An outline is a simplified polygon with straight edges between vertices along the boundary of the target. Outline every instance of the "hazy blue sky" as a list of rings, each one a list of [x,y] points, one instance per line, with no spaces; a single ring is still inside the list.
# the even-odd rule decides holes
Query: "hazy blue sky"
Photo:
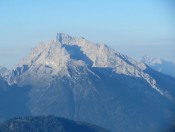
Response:
[[[137,59],[144,55],[150,54],[152,56],[159,56],[168,59],[175,60],[175,4],[174,0],[85,0],[21,0],[0,0],[0,65],[11,67],[19,62],[22,58],[27,56],[31,48],[35,47],[39,42],[53,39],[58,31],[69,34],[73,36],[81,36],[93,42],[102,42],[114,48],[119,51]]]

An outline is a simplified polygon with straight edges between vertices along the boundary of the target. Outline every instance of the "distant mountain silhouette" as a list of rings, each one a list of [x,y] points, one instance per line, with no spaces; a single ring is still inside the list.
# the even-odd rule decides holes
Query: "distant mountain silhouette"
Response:
[[[155,70],[160,72],[171,76],[175,78],[175,63],[171,61],[169,61],[159,58],[152,58],[148,56],[144,56],[141,60],[141,61],[149,66]]]

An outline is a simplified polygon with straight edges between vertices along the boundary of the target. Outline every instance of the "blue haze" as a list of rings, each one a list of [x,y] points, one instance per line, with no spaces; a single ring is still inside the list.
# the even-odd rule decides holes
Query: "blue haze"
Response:
[[[132,0],[134,1],[126,0],[96,0],[98,1],[91,0],[85,1],[77,0],[71,1],[73,0],[32,0],[28,1],[20,0],[0,0],[0,65],[10,67],[18,63],[21,59],[27,55],[29,51],[41,41],[53,40],[57,32],[61,32],[76,36],[84,37],[89,40],[95,42],[103,42],[120,52],[127,54],[132,57],[138,59],[143,55],[158,56],[170,60],[175,60],[175,17],[174,10],[175,2],[172,0]]]

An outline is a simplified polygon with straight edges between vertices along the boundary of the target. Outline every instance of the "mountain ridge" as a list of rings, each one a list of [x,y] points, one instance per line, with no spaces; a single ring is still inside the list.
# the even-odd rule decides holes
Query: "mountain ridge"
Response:
[[[88,65],[91,67],[109,67],[113,69],[113,72],[144,78],[156,91],[163,95],[163,91],[159,88],[156,85],[156,81],[147,74],[146,74],[142,71],[147,67],[142,63],[140,63],[120,53],[118,53],[114,50],[103,44],[95,44],[90,42],[83,38],[75,38],[63,33],[57,33],[56,40],[48,43],[49,44],[40,44],[37,48],[33,49],[30,55],[29,54],[29,58],[20,64],[21,67],[26,65],[30,66],[35,65],[44,65],[53,67],[53,70],[57,69],[59,73],[60,72],[63,71],[68,74],[67,68],[66,70],[67,65],[65,64],[70,63],[78,60],[80,61],[84,61],[86,65]]]

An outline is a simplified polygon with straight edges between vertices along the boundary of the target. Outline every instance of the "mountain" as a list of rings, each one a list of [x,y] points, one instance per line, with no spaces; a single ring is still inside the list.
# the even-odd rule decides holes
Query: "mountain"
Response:
[[[23,100],[22,106],[24,114],[33,115],[54,115],[76,120],[83,121],[99,125],[112,131],[133,132],[150,132],[161,131],[165,126],[174,122],[175,112],[175,78],[163,74],[154,70],[143,63],[138,62],[127,56],[116,51],[104,44],[98,44],[90,42],[84,38],[74,37],[59,32],[54,40],[46,43],[42,43],[31,51],[28,57],[21,61],[18,66],[9,72],[4,79],[9,87],[15,87],[15,89],[24,90],[18,93],[12,98],[14,103],[18,94],[21,99],[18,99],[17,104],[20,104],[19,101]],[[0,109],[5,109],[9,105],[0,107]],[[6,94],[12,94],[11,90],[8,90]],[[19,111],[18,107],[14,107],[13,110]],[[11,114],[11,117],[16,115],[19,113]],[[1,98],[7,99],[5,96]],[[8,115],[9,112],[5,113]]]
[[[0,132],[109,132],[109,131],[103,128],[99,127],[95,125],[90,124],[83,122],[77,122],[63,118],[52,116],[29,116],[25,117],[20,117],[11,119],[5,122],[0,125]]]
[[[175,78],[175,63],[171,61],[169,61],[159,58],[152,58],[148,56],[144,56],[141,60],[141,62],[142,62],[146,64],[155,70],[171,76]]]

